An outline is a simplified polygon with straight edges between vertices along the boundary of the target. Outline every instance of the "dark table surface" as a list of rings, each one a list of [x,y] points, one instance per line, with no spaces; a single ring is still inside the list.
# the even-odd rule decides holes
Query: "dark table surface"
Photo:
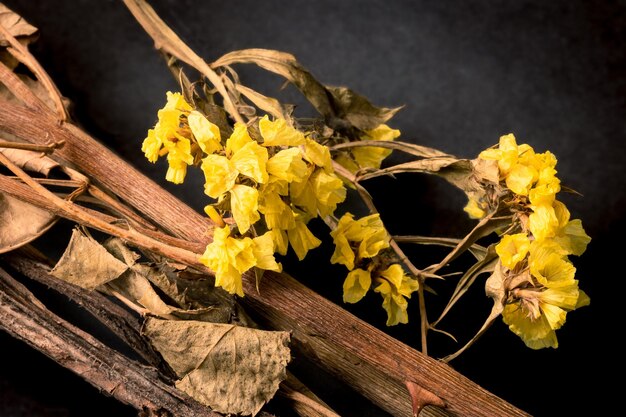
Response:
[[[152,1],[156,9],[191,46],[210,60],[234,49],[261,47],[290,51],[324,83],[349,86],[382,106],[407,105],[391,123],[402,131],[404,139],[471,158],[509,132],[541,151],[549,149],[559,157],[558,171],[563,183],[583,194],[584,198],[564,197],[574,218],[580,218],[593,241],[584,257],[574,260],[582,287],[592,298],[591,306],[568,315],[568,323],[558,333],[560,347],[556,350],[531,351],[499,321],[483,339],[453,364],[455,368],[489,390],[535,415],[579,415],[592,405],[608,410],[619,408],[603,390],[610,389],[597,370],[615,367],[621,350],[603,328],[614,325],[612,332],[621,332],[613,306],[621,304],[624,274],[619,255],[624,233],[626,121],[626,7],[622,1],[477,1],[473,2],[381,1]],[[140,144],[164,100],[164,92],[177,87],[149,39],[119,1],[7,0],[3,2],[41,29],[41,37],[33,51],[60,86],[61,91],[74,102],[78,121],[129,162],[196,208],[205,205],[197,176],[182,188],[163,182],[164,165],[150,165],[141,155]],[[0,416],[87,416],[134,415],[133,411],[117,404],[21,343],[0,333],[2,361],[0,368]],[[410,176],[370,184],[390,231],[459,236],[472,224],[460,214],[464,197],[437,179]],[[354,406],[348,401],[358,398],[340,386],[300,364],[304,379],[344,415],[385,415],[369,404]],[[341,280],[331,281],[315,264],[329,252],[324,248],[303,267],[292,266],[294,275],[335,302],[340,302]],[[269,94],[278,91],[282,81],[251,68],[240,68],[243,80]],[[374,296],[369,302],[345,308],[384,329],[384,314]],[[411,324],[385,330],[413,346],[419,346],[417,307],[412,303]],[[466,338],[480,321],[456,316],[449,325]],[[486,313],[489,305],[478,289],[467,307]],[[450,344],[433,336],[435,347],[452,349]],[[394,196],[408,188],[412,198]],[[296,100],[296,95],[288,89],[285,97]]]

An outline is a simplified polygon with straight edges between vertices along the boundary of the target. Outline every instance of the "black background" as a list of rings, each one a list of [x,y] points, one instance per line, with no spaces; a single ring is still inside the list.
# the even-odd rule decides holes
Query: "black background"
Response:
[[[202,56],[212,60],[233,49],[260,47],[290,51],[325,84],[349,86],[382,106],[407,105],[391,123],[403,132],[402,139],[437,148],[459,156],[474,157],[509,131],[538,151],[551,150],[559,159],[558,169],[562,182],[585,197],[563,196],[574,218],[580,218],[593,240],[586,254],[575,262],[582,288],[590,294],[593,305],[569,315],[567,324],[558,333],[560,347],[556,350],[531,351],[500,322],[452,366],[494,393],[535,415],[578,415],[593,405],[610,410],[618,408],[610,397],[598,394],[609,387],[597,370],[615,367],[622,348],[612,337],[623,330],[610,306],[623,303],[623,254],[625,183],[623,163],[625,152],[625,4],[606,1],[480,1],[476,2],[378,1],[157,1],[151,2],[168,23]],[[65,95],[74,102],[77,119],[92,133],[139,169],[157,180],[164,178],[164,165],[150,165],[140,153],[140,144],[164,102],[164,93],[177,87],[149,39],[119,1],[39,1],[11,0],[3,2],[41,29],[41,37],[33,50]],[[119,406],[37,353],[1,333],[0,416],[76,416],[135,415],[132,410]],[[410,176],[368,183],[391,232],[462,236],[472,224],[462,214],[463,196],[438,179]],[[328,247],[320,249],[303,267],[286,260],[290,272],[335,302],[340,302],[342,268],[319,268],[319,262],[330,254]],[[385,415],[366,403],[350,413],[354,396],[300,364],[304,379],[344,415]],[[480,318],[468,318],[463,308],[486,315],[490,306],[478,285],[457,314],[444,324],[464,341],[479,326]],[[243,82],[276,95],[282,81],[250,67],[240,67]],[[384,329],[384,313],[376,296],[347,309]],[[196,208],[206,204],[196,175],[184,186],[163,185]],[[417,348],[419,335],[416,300],[411,301],[411,324],[385,330]],[[455,347],[440,336],[432,336],[435,354],[447,354]],[[310,110],[289,88],[282,97],[300,104],[304,115]],[[438,253],[431,251],[417,258],[418,267],[428,265]],[[34,371],[22,373],[25,362],[33,365]],[[615,326],[606,334],[601,326]]]

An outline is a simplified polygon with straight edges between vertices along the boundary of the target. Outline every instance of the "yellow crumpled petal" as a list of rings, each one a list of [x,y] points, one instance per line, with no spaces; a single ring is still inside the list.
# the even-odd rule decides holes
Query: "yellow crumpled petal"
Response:
[[[309,180],[314,169],[314,166],[311,166],[301,181],[295,182],[296,181],[289,183],[289,194],[291,202],[293,205],[301,209],[312,217],[316,217],[318,204],[314,188],[312,182]]]
[[[568,261],[562,248],[552,240],[546,241],[533,241],[530,246],[529,253],[530,253],[528,262],[531,274],[542,284],[547,286],[562,285],[573,282],[576,270],[574,266]]]
[[[183,183],[186,175],[187,169],[187,164],[183,161],[173,158],[168,158],[169,165],[166,174],[166,180],[175,184],[179,184]]]
[[[204,190],[207,195],[213,198],[217,198],[224,193],[230,190],[235,184],[238,174],[238,172],[230,161],[225,157],[220,155],[212,154],[202,159],[201,168],[204,174],[205,178]]]
[[[299,182],[306,178],[308,171],[306,163],[302,158],[302,154],[300,148],[295,147],[282,150],[270,158],[267,163],[267,172],[275,179],[283,180],[289,183],[294,181]]]
[[[155,129],[149,129],[147,137],[143,141],[141,150],[145,155],[149,162],[154,163],[158,160],[159,155],[162,145],[162,141],[156,134]]]
[[[482,207],[483,205],[473,198],[469,198],[468,202],[463,210],[473,219],[479,219],[483,218],[486,214],[486,210]],[[486,207],[486,203],[484,206]]]
[[[329,174],[322,170],[317,169],[311,176],[309,180],[314,195],[317,203],[317,208],[321,216],[324,217],[333,214],[338,204],[344,201],[346,197],[346,190],[341,180],[335,174]]]
[[[305,144],[305,138],[303,133],[292,127],[287,124],[286,120],[282,119],[278,119],[274,121],[269,120],[269,118],[266,114],[259,122],[259,130],[264,140],[263,145],[266,146],[297,146]]]
[[[274,243],[272,233],[271,231],[252,239],[254,244],[253,251],[256,261],[256,267],[265,270],[269,270],[278,272],[282,272],[282,265],[276,262],[274,255]]]
[[[331,258],[331,263],[335,264],[339,263],[345,265],[350,270],[354,269],[355,254],[346,236],[345,231],[349,225],[354,222],[352,214],[346,213],[339,221],[336,228],[330,232],[332,238],[335,246],[334,252]]]
[[[177,92],[173,93],[169,91],[166,94],[167,102],[163,109],[164,110],[177,110],[181,112],[190,112],[192,109],[191,104],[187,103],[182,94]]]
[[[266,165],[268,160],[268,153],[266,149],[254,141],[250,141],[238,149],[232,156],[230,160],[239,173],[252,179],[258,183],[268,183],[268,174],[266,169]]]
[[[278,229],[271,230],[272,234],[272,238],[274,243],[275,252],[280,254],[284,256],[287,254],[289,243],[287,232],[286,230]]]
[[[300,220],[296,220],[296,224],[294,228],[292,228],[287,231],[290,244],[297,256],[300,261],[305,258],[309,250],[316,248],[321,244],[321,241],[313,235],[304,222]]]
[[[258,204],[259,192],[254,188],[236,183],[230,190],[231,200],[231,210],[235,221],[241,234],[246,233],[252,225],[260,219],[260,215],[258,211]]]
[[[246,125],[238,122],[239,123],[235,123],[234,129],[231,135],[226,142],[226,152],[229,157],[238,151],[244,146],[249,143],[253,141],[253,140],[249,135]]]
[[[371,277],[370,272],[362,269],[356,269],[349,272],[343,284],[343,301],[346,303],[355,303],[361,300],[367,293],[371,285]]]
[[[558,343],[556,335],[544,314],[534,320],[524,311],[518,303],[508,304],[504,307],[502,315],[504,323],[508,325],[510,330],[521,338],[527,346],[533,349],[538,349],[547,347],[558,348]]]
[[[197,111],[191,111],[187,118],[189,126],[201,149],[206,154],[212,154],[221,150],[222,149],[221,142],[221,136],[219,127],[211,122],[203,115]]]
[[[262,191],[260,196],[259,211],[264,215],[267,226],[270,230],[277,229],[287,230],[291,228],[295,227],[295,216],[289,205],[285,203],[278,193],[271,191]]]
[[[540,205],[536,206],[532,206],[533,212],[529,217],[529,228],[536,240],[541,240],[555,236],[558,229],[559,223],[554,208],[549,205]]]
[[[539,174],[538,174],[537,170],[532,167],[520,164],[515,164],[508,173],[505,180],[508,188],[515,193],[519,195],[527,195],[532,185],[537,179]]]
[[[528,253],[530,248],[530,241],[526,233],[520,233],[516,234],[503,236],[500,242],[496,245],[495,250],[499,257],[502,265],[510,269],[514,269],[520,261],[524,259]]]
[[[583,227],[580,219],[575,219],[570,221],[562,228],[558,231],[554,239],[568,254],[572,254],[578,256],[582,255],[591,241],[591,237],[588,236]]]
[[[394,290],[388,281],[384,280],[373,291],[380,293],[383,298],[383,307],[387,313],[387,318],[386,325],[389,326],[396,325],[400,323],[408,324],[408,312],[407,314],[408,302],[404,297],[396,292]]]
[[[362,168],[368,168],[379,169],[383,160],[392,153],[392,149],[390,149],[379,147],[356,147],[352,149],[352,153],[357,164]],[[361,137],[361,140],[392,141],[399,137],[401,133],[399,130],[390,128],[387,124],[382,124],[374,129],[365,132],[365,135]]]
[[[328,172],[332,172],[332,161],[331,157],[330,150],[327,146],[322,145],[311,139],[306,138],[305,141],[304,151],[304,155],[307,160]]]

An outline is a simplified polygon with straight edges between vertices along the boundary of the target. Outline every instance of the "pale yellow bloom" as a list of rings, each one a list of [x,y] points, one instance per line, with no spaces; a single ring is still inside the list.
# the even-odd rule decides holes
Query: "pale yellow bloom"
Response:
[[[556,216],[554,208],[550,205],[541,204],[541,205],[531,207],[533,211],[529,217],[529,228],[535,239],[539,240],[554,237],[558,229],[558,220]]]
[[[169,164],[168,169],[166,173],[166,180],[173,183],[178,184],[183,183],[186,175],[187,169],[187,164],[183,161],[173,158],[168,158],[168,162]]]
[[[538,180],[539,173],[534,167],[521,164],[516,164],[511,168],[506,177],[506,185],[510,190],[519,195],[527,195],[533,183]]]
[[[238,149],[232,156],[230,160],[239,173],[254,180],[258,183],[266,183],[268,180],[268,174],[266,169],[266,165],[268,160],[268,153],[266,149],[254,141],[250,141]]]
[[[505,177],[515,165],[517,162],[519,157],[520,151],[513,134],[508,134],[500,137],[499,146],[497,149],[489,149],[480,153],[479,158],[489,160],[497,160],[501,177]],[[526,146],[522,151],[529,150]]]
[[[555,212],[559,223],[559,227],[553,240],[568,254],[579,256],[583,254],[591,240],[583,228],[581,220],[578,219],[570,220],[570,214],[564,204],[558,201],[555,201],[554,206]]]
[[[322,168],[328,172],[332,172],[332,161],[330,151],[328,147],[320,144],[313,140],[307,138],[305,140],[304,151],[304,155],[306,159],[317,166]]]
[[[292,204],[306,212],[306,213],[312,217],[317,217],[317,209],[318,203],[313,185],[309,180],[315,168],[314,166],[307,167],[307,173],[298,181],[291,182],[289,185],[289,196]]]
[[[149,162],[155,163],[158,159],[161,148],[163,143],[159,136],[157,136],[154,129],[149,129],[147,137],[143,141],[141,150],[145,155]]]
[[[228,157],[235,153],[245,145],[253,141],[253,140],[249,135],[246,125],[238,122],[239,123],[235,123],[234,129],[231,135],[228,139],[226,143],[226,150]]]
[[[204,174],[205,178],[204,190],[207,195],[213,198],[217,198],[229,190],[234,186],[239,173],[229,159],[220,155],[212,154],[205,157],[202,161],[201,168]]]
[[[259,211],[264,215],[267,226],[270,230],[277,229],[287,230],[291,228],[295,227],[295,215],[290,207],[281,197],[277,192],[270,191],[262,191],[260,196]]]
[[[382,279],[379,286],[374,289],[376,292],[380,293],[383,298],[383,308],[386,310],[388,318],[385,325],[390,326],[400,323],[408,323],[408,316],[407,311],[408,303],[406,299],[411,297],[411,294],[419,288],[418,281],[410,278],[405,274],[402,268],[399,264],[394,264],[381,273]]]
[[[338,204],[344,201],[346,197],[346,190],[341,180],[336,175],[327,173],[322,170],[316,170],[311,176],[308,182],[310,183],[317,205],[317,209],[322,217],[324,217],[333,214]]]
[[[299,260],[301,260],[305,258],[308,251],[317,247],[321,244],[321,241],[313,235],[306,225],[302,220],[296,219],[295,227],[291,228],[287,232],[291,246],[296,254]]]
[[[284,119],[278,119],[271,122],[266,114],[259,122],[259,130],[264,140],[263,145],[266,146],[296,146],[303,145],[305,142],[304,134],[296,129],[288,125]]]
[[[191,104],[187,103],[182,94],[177,92],[173,93],[168,91],[166,94],[167,102],[163,109],[164,110],[177,110],[181,112],[190,112],[192,109]]]
[[[300,148],[294,147],[280,151],[269,159],[267,163],[267,171],[271,177],[270,182],[277,179],[286,181],[288,184],[294,181],[301,182],[308,172],[307,164],[302,158],[302,154]]]
[[[551,240],[545,241],[533,241],[530,246],[530,253],[528,263],[531,274],[543,285],[556,285],[563,282],[569,282],[574,280],[576,269],[567,259],[563,250],[557,243]]]
[[[230,190],[230,204],[233,217],[241,234],[246,233],[252,225],[260,219],[260,215],[258,211],[258,202],[259,194],[257,189],[247,186],[239,184],[235,184]]]
[[[380,168],[382,161],[392,153],[392,149],[377,147],[356,147],[352,149],[352,153],[357,164],[362,168],[371,168],[376,169]],[[374,129],[365,132],[365,135],[360,138],[362,140],[385,141],[392,141],[399,137],[401,133],[398,129],[391,129],[388,125],[382,124]]]
[[[269,270],[278,272],[282,272],[282,265],[276,262],[274,255],[274,247],[275,249],[272,232],[266,232],[266,233],[253,239],[253,251],[256,261],[256,267],[265,270]]]
[[[365,296],[371,285],[371,277],[370,272],[362,269],[356,269],[349,272],[343,284],[343,301],[347,303],[355,303],[361,300]]]
[[[352,214],[347,213],[342,216],[334,230],[329,233],[333,238],[335,249],[331,259],[331,263],[335,264],[339,263],[345,265],[350,270],[354,269],[355,254],[346,236],[346,229],[355,222]]]
[[[528,253],[530,248],[530,241],[526,233],[518,233],[520,234],[509,235],[505,235],[500,242],[496,245],[495,249],[501,261],[502,265],[510,269],[514,269],[520,261],[524,259]]]
[[[287,254],[289,243],[288,235],[286,230],[278,229],[271,230],[272,234],[272,238],[274,243],[275,252],[280,254],[284,256]],[[295,228],[295,222],[294,225]]]
[[[256,264],[256,260],[254,256],[254,243],[252,239],[248,238],[238,239],[230,236],[230,228],[227,226],[215,229],[214,233],[213,240],[207,247],[204,253],[200,258],[200,262],[207,266],[215,272],[215,285],[224,289],[230,293],[244,296],[241,275]]]
[[[357,255],[359,259],[367,258],[371,258],[377,255],[381,250],[389,247],[389,237],[378,214],[367,216],[355,221],[352,214],[346,213],[339,221],[337,227],[330,233],[335,244],[335,250],[331,259],[331,263],[340,263],[345,265],[349,269],[353,269],[355,260]],[[356,255],[353,250],[353,246],[350,242],[354,243],[358,253]]]
[[[222,149],[220,132],[219,127],[211,122],[203,115],[197,111],[191,111],[187,118],[190,129],[202,151],[206,154],[212,154],[221,150]]]
[[[485,210],[487,205],[478,201],[477,199],[473,198],[469,198],[468,202],[464,208],[464,210],[470,217],[474,219],[479,219],[483,218],[486,214]]]

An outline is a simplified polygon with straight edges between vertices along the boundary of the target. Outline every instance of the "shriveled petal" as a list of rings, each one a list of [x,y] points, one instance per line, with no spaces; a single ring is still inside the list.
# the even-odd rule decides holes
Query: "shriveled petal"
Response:
[[[202,161],[201,168],[205,177],[205,193],[212,198],[217,198],[224,193],[230,190],[235,184],[238,174],[238,172],[230,161],[225,157],[220,155],[212,154],[205,157]]]
[[[188,112],[192,110],[191,104],[187,103],[182,94],[177,92],[173,93],[168,91],[166,94],[167,102],[163,109],[164,110],[177,110],[181,112]]]
[[[354,269],[355,254],[351,247],[349,242],[343,233],[335,233],[333,240],[335,245],[335,249],[331,258],[331,263],[335,264],[339,263],[344,265],[350,270]]]
[[[241,149],[245,145],[253,141],[253,140],[249,135],[246,125],[242,123],[235,123],[233,132],[229,138],[226,143],[226,151],[227,155],[231,156]]]
[[[246,233],[252,225],[260,219],[260,215],[258,211],[258,200],[259,194],[257,190],[251,187],[239,184],[235,184],[230,190],[231,200],[231,210],[235,221],[241,234]]]
[[[267,183],[268,179],[268,174],[266,169],[266,165],[268,160],[268,153],[266,149],[254,141],[250,141],[235,152],[231,158],[231,162],[239,173],[252,179],[258,183]]]
[[[515,164],[506,177],[506,183],[508,188],[515,193],[519,195],[527,195],[532,185],[538,178],[538,172],[532,167],[520,164]]]
[[[288,125],[284,119],[278,119],[274,121],[269,120],[269,118],[266,114],[259,122],[259,130],[264,140],[263,145],[266,146],[297,146],[305,144],[305,138],[303,133]]]
[[[289,243],[290,243],[299,260],[301,260],[305,258],[309,250],[316,248],[321,244],[321,241],[313,235],[304,222],[297,220],[294,228],[288,230]]]
[[[211,122],[203,115],[197,111],[192,111],[188,117],[188,124],[202,151],[206,154],[212,154],[222,149],[221,142],[221,136],[219,127]]]
[[[289,205],[285,203],[278,193],[274,192],[262,192],[259,206],[259,210],[265,217],[265,221],[269,229],[279,229],[286,230],[295,226],[295,216]]]
[[[290,183],[294,181],[298,182],[303,180],[307,176],[308,170],[306,163],[302,158],[302,156],[300,148],[295,147],[280,151],[269,159],[267,163],[267,172],[273,177]]]
[[[557,348],[558,344],[555,333],[544,315],[539,316],[537,319],[532,319],[523,309],[518,303],[514,303],[505,305],[502,315],[504,323],[508,325],[510,330],[521,338],[527,346],[533,349],[538,349],[546,347],[550,347]]]
[[[320,144],[313,140],[307,138],[305,141],[304,151],[304,155],[307,160],[316,165],[324,169],[328,172],[332,172],[332,161],[329,148],[326,146]]]
[[[309,179],[312,188],[313,194],[317,202],[317,208],[321,216],[323,217],[333,214],[338,204],[344,201],[346,197],[346,190],[341,180],[333,174],[329,174],[322,170],[317,170]]]
[[[558,229],[558,220],[553,207],[548,205],[539,205],[537,206],[532,206],[533,212],[529,217],[529,228],[536,240],[541,240],[555,236]]]
[[[513,270],[517,264],[525,258],[529,251],[530,247],[530,241],[526,233],[518,233],[520,234],[504,235],[500,242],[496,245],[495,249],[503,266]]]
[[[254,244],[253,248],[253,252],[256,259],[256,267],[261,269],[274,271],[278,272],[282,272],[282,265],[276,262],[274,255],[274,243],[272,233],[271,231],[253,239]]]
[[[371,279],[370,272],[360,269],[356,269],[350,272],[349,272],[343,285],[343,301],[347,303],[355,303],[361,300],[367,293],[371,285]]]
[[[186,175],[187,169],[187,165],[185,162],[175,158],[168,158],[169,165],[166,174],[166,180],[173,183],[178,184],[183,183]]]
[[[149,129],[147,137],[143,141],[141,149],[148,161],[153,163],[157,161],[159,156],[159,152],[162,146],[162,142],[160,138],[156,134],[154,129]]]
[[[562,228],[558,232],[554,239],[568,254],[572,254],[578,256],[582,255],[591,241],[591,238],[586,233],[583,227],[580,219],[575,219],[570,221]]]

